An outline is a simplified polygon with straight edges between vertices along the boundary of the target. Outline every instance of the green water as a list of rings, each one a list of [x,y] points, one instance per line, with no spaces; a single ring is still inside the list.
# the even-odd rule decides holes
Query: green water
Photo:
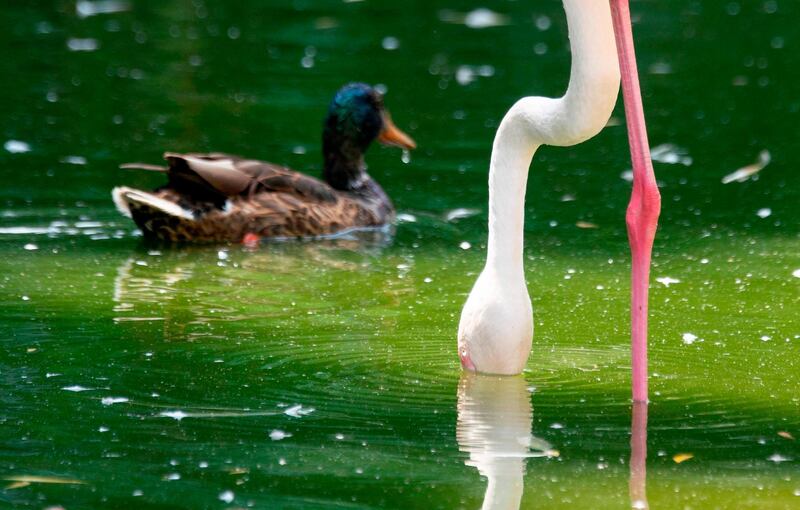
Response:
[[[0,507],[129,508],[479,508],[489,483],[507,500],[501,508],[558,508],[601,509],[641,507],[641,472],[631,469],[646,453],[631,450],[628,345],[628,255],[623,220],[630,184],[619,176],[629,168],[624,126],[611,126],[589,143],[570,149],[543,148],[536,156],[528,188],[525,254],[536,327],[532,356],[523,377],[462,379],[454,346],[459,311],[482,264],[486,238],[486,172],[493,131],[507,107],[523,94],[561,94],[570,71],[565,22],[558,1],[491,3],[509,24],[479,30],[443,21],[445,8],[464,13],[482,5],[473,1],[341,2],[342,1],[136,2],[126,11],[80,18],[73,2],[11,1],[1,12],[0,142],[20,141],[0,151],[0,381]],[[795,149],[800,118],[798,5],[788,1],[700,2],[634,2],[638,50],[652,145],[675,144],[691,161],[655,164],[664,202],[651,286],[651,406],[635,433],[647,433],[646,496],[651,509],[787,509],[800,507],[800,366],[800,215]],[[393,235],[266,245],[252,251],[239,246],[181,248],[144,245],[130,222],[115,212],[108,193],[114,185],[157,186],[159,176],[116,171],[120,161],[158,161],[162,150],[221,150],[271,160],[317,174],[321,117],[331,94],[347,80],[385,84],[393,119],[421,146],[404,165],[397,151],[376,147],[367,155],[371,170],[403,213]],[[766,149],[772,162],[747,182],[722,184],[722,177],[754,161]],[[476,209],[476,215],[447,220],[456,209]],[[694,457],[676,464],[678,453]]]

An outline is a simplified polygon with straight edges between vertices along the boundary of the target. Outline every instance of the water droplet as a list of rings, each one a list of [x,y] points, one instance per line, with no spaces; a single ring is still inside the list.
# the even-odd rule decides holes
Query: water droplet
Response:
[[[409,164],[411,161],[411,155],[409,150],[403,148],[401,156],[401,161],[405,164]]]
[[[772,462],[777,463],[787,462],[791,460],[791,458],[785,456],[777,453],[775,453],[766,459]]]
[[[680,283],[680,280],[668,276],[666,277],[660,277],[656,278],[656,281],[662,284],[666,287],[669,287],[671,284]]]
[[[31,148],[29,144],[23,141],[15,140],[8,140],[4,145],[5,150],[11,153],[23,153],[30,152]]]
[[[541,31],[547,31],[551,26],[551,19],[545,15],[541,15],[536,18],[535,23],[537,29]]]
[[[108,406],[119,403],[125,403],[129,401],[129,399],[125,397],[103,397],[101,400],[102,405],[107,406]]]
[[[278,441],[292,436],[292,434],[278,429],[274,429],[276,430],[271,431],[269,435],[270,439],[274,441]]]
[[[388,36],[382,40],[382,45],[383,49],[390,51],[395,50],[399,48],[399,41],[396,37]]]

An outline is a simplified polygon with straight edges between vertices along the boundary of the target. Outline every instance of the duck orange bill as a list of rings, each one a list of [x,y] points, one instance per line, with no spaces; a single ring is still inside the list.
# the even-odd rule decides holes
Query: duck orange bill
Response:
[[[407,149],[416,149],[416,144],[412,138],[398,128],[393,122],[388,112],[383,112],[383,128],[379,134],[378,139],[379,142],[385,145],[395,146]]]

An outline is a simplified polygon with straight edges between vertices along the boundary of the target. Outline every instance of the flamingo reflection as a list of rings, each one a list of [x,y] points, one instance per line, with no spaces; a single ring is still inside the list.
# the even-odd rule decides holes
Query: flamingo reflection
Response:
[[[458,415],[456,433],[460,451],[470,454],[464,464],[477,468],[480,474],[489,479],[481,509],[486,510],[517,510],[520,506],[524,486],[523,481],[526,458],[537,457],[558,456],[558,452],[548,443],[531,435],[532,419],[532,408],[526,382],[522,376],[494,376],[463,372],[458,386]]]
[[[631,502],[631,507],[636,510],[645,510],[649,509],[646,492],[646,468],[647,446],[647,428],[648,402],[633,402],[632,415],[632,424],[630,470],[630,475],[629,490]]]

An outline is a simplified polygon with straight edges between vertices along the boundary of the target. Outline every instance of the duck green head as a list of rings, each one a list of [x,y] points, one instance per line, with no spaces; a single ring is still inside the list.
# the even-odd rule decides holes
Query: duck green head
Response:
[[[396,146],[406,149],[412,149],[417,146],[412,139],[396,127],[384,105],[382,94],[368,85],[361,83],[350,83],[341,88],[334,97],[329,107],[323,130],[324,179],[333,187],[339,189],[353,189],[363,178],[366,168],[363,155],[371,143],[376,139],[383,144]]]

